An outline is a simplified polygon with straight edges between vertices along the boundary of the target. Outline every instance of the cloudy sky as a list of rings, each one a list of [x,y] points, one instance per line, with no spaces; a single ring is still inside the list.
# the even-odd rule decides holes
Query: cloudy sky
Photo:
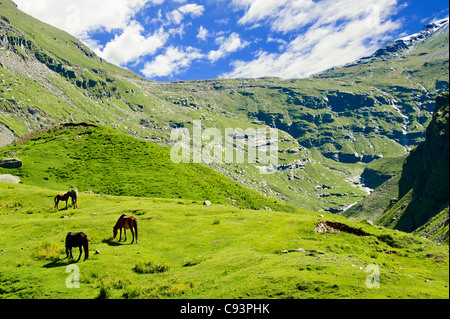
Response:
[[[424,24],[448,16],[448,0],[219,0],[14,0],[22,11],[72,34],[85,43],[101,57],[117,65],[128,68],[152,80],[166,81],[199,79],[274,76],[284,78],[296,78],[305,77],[332,67],[344,64],[371,54],[388,41],[420,31]]]

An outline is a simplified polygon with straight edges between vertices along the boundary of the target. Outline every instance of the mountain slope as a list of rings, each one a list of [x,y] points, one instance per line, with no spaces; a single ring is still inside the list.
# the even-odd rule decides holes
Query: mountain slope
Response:
[[[439,214],[440,226],[431,233],[437,232],[440,227],[447,227],[447,234],[442,238],[448,240],[449,168],[449,90],[436,98],[437,106],[431,123],[426,132],[426,140],[414,150],[410,154],[405,161],[399,185],[399,202],[404,203],[400,206],[396,205],[387,211],[384,216],[380,217],[379,223],[385,226],[409,232],[415,231]],[[419,231],[424,232],[424,228]]]

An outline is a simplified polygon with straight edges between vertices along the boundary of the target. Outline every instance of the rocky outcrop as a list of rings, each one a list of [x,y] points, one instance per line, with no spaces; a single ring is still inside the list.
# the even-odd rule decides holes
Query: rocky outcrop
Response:
[[[358,94],[350,92],[338,91],[330,91],[328,95],[327,94],[328,103],[331,108],[334,112],[342,112],[349,111],[366,107],[371,107],[375,106],[376,101],[372,97],[365,95]]]
[[[23,164],[21,160],[17,158],[4,158],[0,160],[0,167],[5,168],[11,169],[18,168],[22,167]]]
[[[10,183],[17,184],[21,182],[19,177],[8,174],[0,174],[0,180],[1,182],[5,182]]]
[[[12,130],[11,130],[5,125],[1,123],[0,124],[0,147],[4,147],[4,146],[8,145],[17,139],[17,137]]]

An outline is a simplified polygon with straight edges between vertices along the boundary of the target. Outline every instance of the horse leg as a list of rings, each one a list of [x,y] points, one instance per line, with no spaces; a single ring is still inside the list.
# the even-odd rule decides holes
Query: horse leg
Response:
[[[135,228],[136,240],[136,244],[138,244],[138,229],[136,224]]]
[[[124,241],[125,243],[127,239],[126,232],[126,228],[124,228],[124,235],[125,239],[124,237]]]
[[[80,260],[82,252],[82,245],[80,245],[79,248],[80,252],[77,262]]]
[[[72,205],[74,209],[78,208],[77,201],[77,199],[72,197]]]
[[[135,243],[134,242],[135,236],[133,229],[133,227],[130,227],[130,230],[132,234],[132,240],[131,244]]]
[[[122,239],[122,228],[119,229],[120,231],[119,243]]]
[[[89,245],[87,240],[83,245],[84,249],[85,255],[84,261],[89,258]]]

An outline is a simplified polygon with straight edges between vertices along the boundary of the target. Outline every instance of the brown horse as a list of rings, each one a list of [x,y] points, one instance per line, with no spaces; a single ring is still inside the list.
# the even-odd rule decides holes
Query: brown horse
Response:
[[[131,244],[133,244],[136,235],[136,245],[138,242],[138,233],[137,220],[135,217],[122,214],[124,215],[121,215],[116,224],[113,228],[113,237],[115,240],[118,231],[120,228],[120,235],[119,242],[121,241],[122,237],[122,229],[123,227],[125,236],[124,243],[127,239],[126,234],[126,229],[130,229],[132,233],[133,237]]]
[[[59,209],[59,201],[65,201],[66,203],[66,210],[68,207],[68,201],[71,197],[73,209],[74,208],[78,208],[78,193],[77,189],[73,189],[66,192],[67,193],[57,195],[54,199],[55,204],[55,208]]]
[[[69,191],[63,194],[58,194],[54,199],[55,204],[55,208],[58,209],[59,207],[59,201],[65,201],[66,203],[66,210],[68,206],[68,200],[70,196],[71,198],[71,191]]]
[[[82,252],[82,248],[84,248],[85,257],[84,260],[88,259],[89,257],[89,248],[88,239],[87,235],[82,232],[76,233],[69,232],[66,237],[65,244],[66,248],[66,252],[67,258],[69,258],[73,259],[72,250],[73,247],[79,247],[80,251],[80,254],[78,258],[77,262],[80,260]]]

